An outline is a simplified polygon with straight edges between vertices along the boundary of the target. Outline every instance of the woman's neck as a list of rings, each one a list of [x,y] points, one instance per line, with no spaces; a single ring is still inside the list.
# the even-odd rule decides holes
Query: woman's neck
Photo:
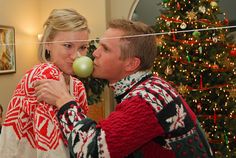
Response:
[[[70,75],[64,73],[63,75],[65,79],[66,85],[69,85],[70,81]]]

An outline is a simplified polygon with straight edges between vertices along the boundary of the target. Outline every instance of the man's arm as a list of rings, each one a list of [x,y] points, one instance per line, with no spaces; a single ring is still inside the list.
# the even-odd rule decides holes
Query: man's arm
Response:
[[[59,79],[59,81],[48,79],[37,81],[35,81],[34,85],[37,98],[38,101],[45,101],[49,104],[54,105],[59,109],[65,104],[70,101],[74,100],[73,98],[69,93],[68,89],[66,85],[65,80],[62,74],[60,74]]]
[[[35,85],[38,86],[38,96],[40,96],[40,100],[49,101],[54,104],[59,108],[58,117],[61,126],[60,126],[68,142],[71,153],[76,157],[99,157],[116,157],[118,158],[127,156],[131,153],[150,140],[164,132],[161,126],[160,126],[153,110],[149,105],[138,96],[127,100],[123,102],[116,107],[116,111],[112,112],[107,118],[97,123],[84,115],[81,109],[67,92],[61,92],[66,89],[61,82],[63,81],[52,81],[49,85],[49,79]],[[44,93],[40,94],[40,89]]]

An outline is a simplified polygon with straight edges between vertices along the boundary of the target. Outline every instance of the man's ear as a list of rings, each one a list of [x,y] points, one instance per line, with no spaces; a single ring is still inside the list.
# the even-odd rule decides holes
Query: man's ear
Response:
[[[140,66],[141,60],[140,59],[136,57],[132,57],[132,58],[127,59],[126,71],[134,71]]]

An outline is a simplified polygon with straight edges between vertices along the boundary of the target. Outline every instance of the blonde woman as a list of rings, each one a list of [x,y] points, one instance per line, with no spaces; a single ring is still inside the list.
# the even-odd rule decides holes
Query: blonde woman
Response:
[[[42,62],[41,64],[37,65],[27,72],[17,86],[9,105],[6,114],[6,118],[3,124],[1,137],[0,140],[0,149],[1,157],[6,158],[64,158],[69,157],[69,152],[66,145],[67,143],[63,138],[56,116],[58,110],[52,106],[44,102],[38,102],[36,99],[35,90],[33,87],[33,82],[43,79],[49,79],[58,80],[61,73],[66,78],[66,86],[68,91],[74,98],[85,114],[88,110],[85,89],[81,81],[73,77],[74,73],[72,67],[72,63],[78,55],[85,55],[87,51],[89,34],[89,30],[86,19],[76,11],[71,9],[55,9],[50,14],[44,25],[44,31],[39,48],[39,55]]]

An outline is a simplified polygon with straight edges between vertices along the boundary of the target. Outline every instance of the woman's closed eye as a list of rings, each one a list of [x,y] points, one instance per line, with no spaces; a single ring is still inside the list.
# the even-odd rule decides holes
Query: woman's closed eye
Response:
[[[84,51],[88,49],[88,45],[83,45],[81,46],[80,46],[78,51],[81,51],[79,52]]]
[[[63,46],[69,49],[70,48],[72,47],[72,44],[68,43],[64,43]]]

